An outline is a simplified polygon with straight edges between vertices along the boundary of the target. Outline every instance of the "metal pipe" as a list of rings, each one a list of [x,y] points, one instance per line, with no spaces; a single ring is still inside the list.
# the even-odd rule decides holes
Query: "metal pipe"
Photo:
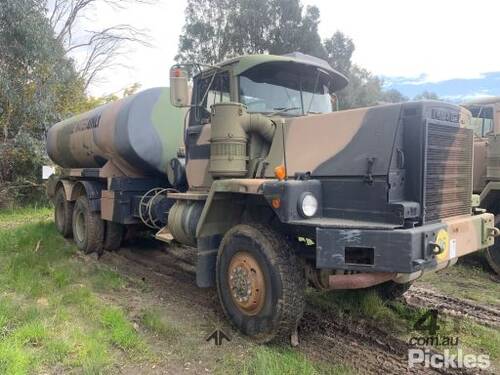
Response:
[[[262,136],[266,141],[270,143],[273,138],[275,130],[275,126],[273,122],[267,117],[263,115],[255,113],[248,113],[244,118],[241,124],[242,127],[247,134],[255,132]]]
[[[347,289],[357,289],[366,288],[386,282],[391,280],[396,277],[396,273],[380,272],[376,273],[363,273],[347,275],[329,275],[329,288],[334,290]]]

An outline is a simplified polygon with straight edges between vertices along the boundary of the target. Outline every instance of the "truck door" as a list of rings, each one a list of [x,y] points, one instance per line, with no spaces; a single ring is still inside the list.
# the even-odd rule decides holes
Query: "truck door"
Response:
[[[216,74],[202,74],[194,79],[194,89],[192,102],[194,107],[190,110],[189,125],[186,131],[186,143],[187,159],[186,172],[189,188],[197,190],[209,190],[212,180],[208,172],[210,152],[210,138],[211,134],[210,119],[210,108],[213,104],[230,101],[230,80],[228,71],[224,71]]]

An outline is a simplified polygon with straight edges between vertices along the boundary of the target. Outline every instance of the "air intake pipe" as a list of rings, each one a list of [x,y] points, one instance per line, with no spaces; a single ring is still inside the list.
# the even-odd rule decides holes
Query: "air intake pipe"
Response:
[[[249,134],[256,133],[260,135],[265,141],[270,143],[273,138],[275,130],[275,125],[268,117],[258,114],[247,113],[246,106],[240,103],[230,102],[215,104],[211,107],[211,116],[210,163],[209,172],[214,177],[242,177],[247,175],[247,145]]]

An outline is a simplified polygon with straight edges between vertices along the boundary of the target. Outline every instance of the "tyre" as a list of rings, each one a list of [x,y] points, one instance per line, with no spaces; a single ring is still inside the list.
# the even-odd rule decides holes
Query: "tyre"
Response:
[[[86,196],[82,196],[77,199],[73,212],[73,234],[76,245],[82,251],[87,254],[94,252],[102,253],[104,235],[104,223],[98,212],[91,212],[89,202]]]
[[[486,249],[485,253],[486,259],[489,265],[492,269],[497,275],[500,275],[500,240],[496,239],[494,245]]]
[[[286,239],[274,230],[262,225],[245,225],[241,224],[234,227],[226,233],[221,243],[218,254],[216,269],[217,289],[220,302],[227,317],[241,332],[262,343],[287,340],[294,331],[303,315],[305,303],[304,293],[306,284],[304,270],[299,264]]]
[[[382,300],[388,301],[395,300],[401,298],[406,291],[412,286],[412,282],[405,283],[401,284],[393,281],[389,281],[384,283],[377,285],[373,288]]]
[[[74,204],[73,202],[67,201],[65,192],[63,188],[59,188],[56,193],[54,200],[54,220],[57,231],[61,234],[66,238],[70,238],[73,234],[72,229],[72,220]]]
[[[495,238],[495,241],[493,245],[485,250],[485,256],[488,263],[492,270],[498,275],[500,275],[500,238]],[[495,217],[495,227],[499,227],[500,223],[500,215],[496,214]],[[493,207],[490,212],[498,212],[498,208]]]
[[[125,226],[121,224],[109,221],[105,221],[105,231],[103,247],[105,250],[112,251],[119,249],[122,243],[124,236],[125,230]]]

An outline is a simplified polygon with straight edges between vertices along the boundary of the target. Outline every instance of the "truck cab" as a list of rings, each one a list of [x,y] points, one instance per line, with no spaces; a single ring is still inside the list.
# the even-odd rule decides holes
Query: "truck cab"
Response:
[[[202,173],[197,167],[201,160],[209,160],[209,154],[211,107],[216,104],[234,102],[244,104],[246,112],[270,116],[286,118],[333,112],[331,94],[345,87],[348,82],[346,77],[335,71],[322,60],[298,53],[281,56],[258,55],[232,59],[218,66],[209,68],[194,77],[190,111],[186,137],[186,148],[192,157],[187,159],[187,176],[190,189],[209,190],[213,181],[206,167]],[[264,153],[265,145],[252,133],[253,138],[249,143],[249,159],[254,165],[250,166],[247,176],[253,175],[252,170],[257,167],[255,160],[259,153]]]
[[[472,101],[462,105],[471,112],[471,127],[474,132],[474,178],[473,187],[474,193],[479,195],[479,200],[482,207],[495,214],[495,221],[497,225],[500,221],[500,141],[498,137],[500,133],[500,97],[491,97]],[[495,245],[486,250],[486,259],[493,270],[500,275],[500,246],[499,241],[495,241]]]

